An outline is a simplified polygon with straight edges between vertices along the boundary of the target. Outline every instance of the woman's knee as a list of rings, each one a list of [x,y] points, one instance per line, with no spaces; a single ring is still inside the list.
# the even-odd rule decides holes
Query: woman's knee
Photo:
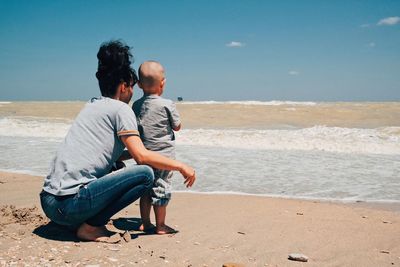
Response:
[[[147,185],[150,189],[152,187],[154,179],[154,173],[152,168],[146,165],[142,165],[143,169],[144,176],[146,177],[145,181],[146,187]]]
[[[146,165],[139,165],[134,169],[136,169],[135,171],[136,173],[140,173],[140,177],[142,178],[142,183],[147,187],[151,188],[153,184],[154,177],[154,173],[152,168]]]

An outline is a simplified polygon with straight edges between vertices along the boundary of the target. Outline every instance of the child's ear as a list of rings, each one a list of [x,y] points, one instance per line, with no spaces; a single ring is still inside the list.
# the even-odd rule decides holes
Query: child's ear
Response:
[[[143,89],[142,85],[139,80],[137,83],[137,86],[142,89]]]
[[[161,81],[160,86],[162,88],[164,88],[166,82],[166,78],[165,78]]]

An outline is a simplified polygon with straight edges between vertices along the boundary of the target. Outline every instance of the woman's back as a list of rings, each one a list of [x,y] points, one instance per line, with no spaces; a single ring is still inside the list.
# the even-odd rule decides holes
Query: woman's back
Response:
[[[118,136],[127,132],[137,134],[136,117],[128,105],[120,101],[105,97],[100,98],[94,98],[86,104],[75,120],[63,142],[59,147],[56,155],[51,165],[50,174],[45,178],[44,190],[55,195],[67,195],[74,194],[78,191],[80,186],[105,175],[110,171],[112,165],[121,155],[124,149],[124,145]]]

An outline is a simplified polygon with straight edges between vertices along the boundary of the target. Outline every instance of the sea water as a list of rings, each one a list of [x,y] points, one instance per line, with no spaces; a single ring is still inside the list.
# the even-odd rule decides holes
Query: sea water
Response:
[[[185,129],[176,133],[177,158],[191,165],[196,169],[197,177],[196,185],[189,191],[213,193],[228,193],[251,194],[297,198],[347,201],[400,202],[400,126],[392,124],[371,128],[354,128],[317,125],[307,127],[289,126],[281,127],[243,128],[221,127],[217,128],[201,127]],[[69,118],[34,116],[17,116],[12,112],[5,113],[0,111],[0,169],[6,171],[19,172],[43,176],[47,175],[50,162],[73,121]],[[218,103],[226,106],[229,114],[229,105],[285,105],[285,109],[295,109],[300,105],[310,108],[321,104],[312,102],[275,102]],[[179,174],[174,174],[173,184],[176,191],[187,191]],[[185,104],[208,107],[217,103],[195,102]],[[3,101],[1,105],[9,105]],[[135,164],[132,160],[127,164]]]

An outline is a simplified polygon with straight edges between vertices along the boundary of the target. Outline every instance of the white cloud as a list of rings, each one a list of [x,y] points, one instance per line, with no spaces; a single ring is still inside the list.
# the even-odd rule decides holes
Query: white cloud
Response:
[[[385,25],[390,26],[400,23],[400,17],[389,17],[382,19],[376,24],[379,25]]]
[[[228,47],[241,47],[245,46],[245,44],[241,42],[236,41],[232,41],[229,43],[225,45]]]
[[[289,75],[293,75],[293,76],[301,74],[300,73],[300,72],[293,70],[292,70],[288,72]]]
[[[370,44],[369,42],[367,46],[372,48],[376,46],[376,43],[372,42],[370,42]]]

